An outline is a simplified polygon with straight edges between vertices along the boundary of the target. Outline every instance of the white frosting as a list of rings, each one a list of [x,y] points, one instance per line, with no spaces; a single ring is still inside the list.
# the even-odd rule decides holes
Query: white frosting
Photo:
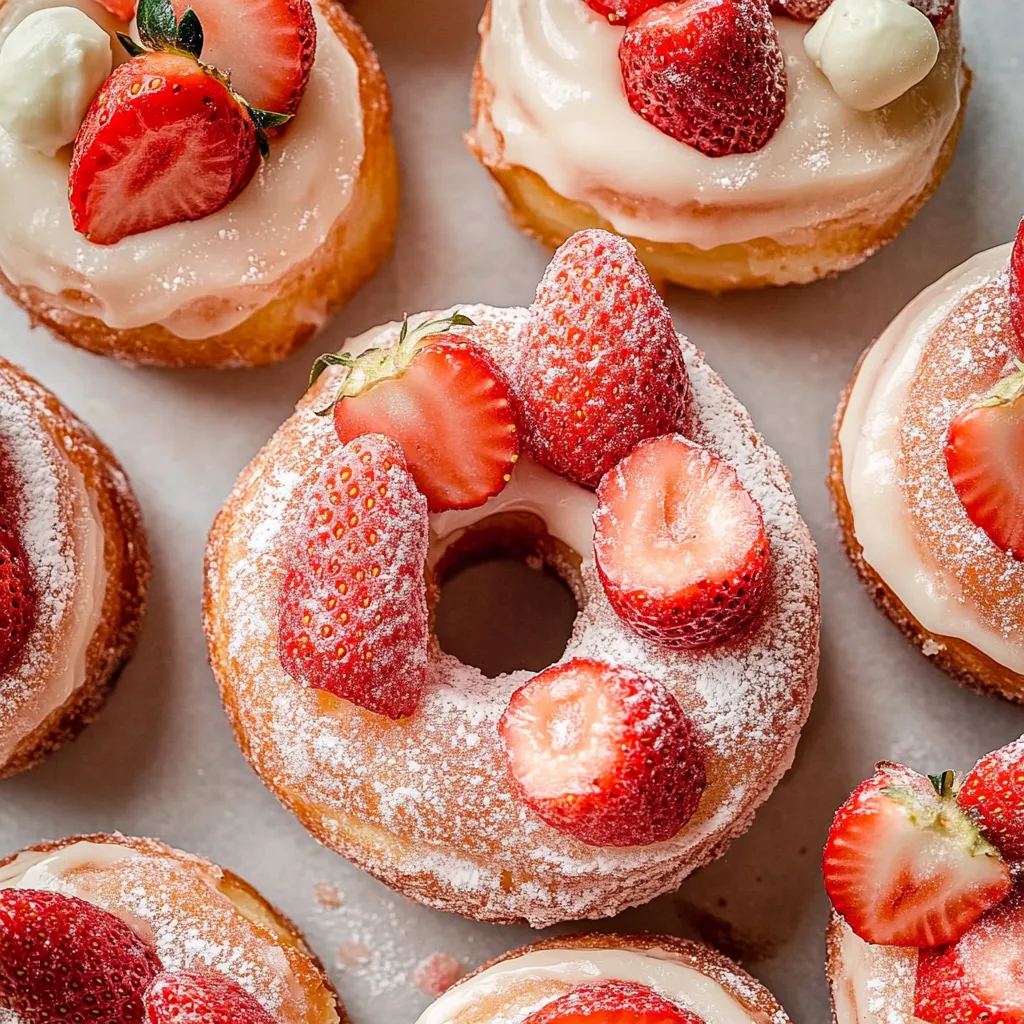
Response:
[[[608,980],[631,982],[647,986],[699,1016],[707,1024],[752,1024],[754,1018],[718,981],[681,962],[675,954],[657,948],[643,951],[620,949],[549,949],[533,951],[501,962],[448,991],[421,1015],[417,1024],[457,1024],[460,1014],[472,1008],[484,996],[500,995],[507,990],[551,979],[581,985]],[[517,1005],[513,1016],[501,1016],[502,1024],[518,1024],[552,998],[548,992],[528,1005]]]
[[[158,322],[181,338],[202,338],[233,328],[275,298],[283,278],[317,251],[350,201],[364,153],[363,118],[359,95],[358,68],[350,53],[313,4],[318,26],[317,57],[302,106],[282,137],[272,140],[271,153],[250,185],[230,205],[203,220],[173,225],[124,239],[111,247],[91,244],[73,230],[67,198],[68,152],[47,158],[0,129],[0,270],[18,286],[33,286],[62,299],[71,310],[97,317],[110,327],[128,329]],[[9,0],[0,7],[0,42],[34,9],[54,5],[46,0]],[[72,0],[107,30],[128,29],[108,16],[94,0]]]
[[[1012,247],[1007,245],[980,254],[947,275],[912,301],[873,345],[862,363],[849,398],[839,436],[845,491],[852,511],[854,529],[865,560],[885,582],[923,627],[932,633],[964,640],[1014,672],[1024,673],[1024,646],[990,627],[951,576],[923,559],[903,496],[896,465],[901,413],[923,351],[933,332],[963,297],[1006,269]]]
[[[805,52],[826,76],[841,99],[856,110],[871,111],[886,106],[923,80],[935,66],[940,50],[938,35],[929,19],[905,0],[835,0],[804,38]]]
[[[766,236],[792,245],[810,241],[813,230],[828,220],[880,223],[923,190],[960,106],[961,58],[957,17],[943,25],[939,61],[924,81],[879,112],[860,112],[843,102],[803,50],[808,26],[783,17],[775,19],[786,60],[789,85],[785,121],[768,145],[756,153],[713,159],[659,131],[631,109],[624,94],[617,52],[623,33],[579,0],[492,0],[489,31],[484,31],[481,53],[483,73],[494,92],[489,111],[500,141],[484,122],[477,125],[477,138],[487,160],[526,167],[540,175],[558,194],[589,204],[619,232],[659,242],[686,242],[704,249]]]
[[[33,12],[8,34],[0,51],[0,127],[20,143],[49,157],[74,140],[93,97],[110,74],[113,61],[110,37],[101,27],[75,7],[56,7]]]
[[[56,892],[83,897],[81,889],[64,882],[65,877],[76,869],[88,866],[107,867],[140,855],[130,848],[111,843],[96,843],[80,841],[50,853],[27,851],[21,853],[8,864],[0,868],[0,889],[21,888]]]

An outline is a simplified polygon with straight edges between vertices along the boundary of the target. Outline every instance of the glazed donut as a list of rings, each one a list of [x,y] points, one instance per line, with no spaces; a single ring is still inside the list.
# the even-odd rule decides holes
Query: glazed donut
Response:
[[[1008,269],[1011,249],[1007,245],[976,256],[915,298],[864,354],[840,403],[833,429],[829,482],[847,554],[877,604],[916,647],[959,682],[1015,700],[1024,700],[1024,564],[976,523],[954,484],[946,454],[952,430],[1006,373],[1021,345],[1012,324]]]
[[[327,974],[294,924],[244,880],[208,860],[169,847],[154,839],[99,834],[73,837],[28,848],[0,862],[0,890],[28,890],[74,897],[109,913],[126,925],[157,957],[164,972],[213,972],[243,987],[278,1024],[345,1024],[347,1017]]]
[[[290,125],[271,141],[271,156],[245,190],[224,208],[198,220],[164,226],[105,245],[94,244],[75,231],[67,205],[68,149],[46,158],[0,131],[0,283],[32,320],[73,345],[129,363],[177,367],[255,366],[283,359],[314,335],[329,316],[370,278],[390,250],[397,216],[397,170],[391,130],[391,104],[387,85],[372,47],[339,0],[315,0],[316,57],[302,104]],[[0,0],[0,44],[32,9],[59,6],[61,0]],[[128,29],[92,0],[76,0],[76,5],[111,34]]]
[[[899,234],[941,182],[954,156],[971,75],[962,63],[959,18],[955,12],[938,26],[939,58],[928,77],[876,111],[853,109],[803,49],[809,26],[777,13],[773,18],[788,79],[784,119],[772,137],[756,151],[710,155],[670,134],[631,109],[618,60],[619,47],[641,21],[660,17],[656,9],[628,27],[610,22],[606,10],[628,7],[646,11],[657,4],[617,4],[596,0],[490,0],[481,25],[482,42],[472,90],[473,127],[467,144],[494,179],[514,225],[551,248],[582,228],[597,226],[620,232],[634,243],[654,279],[710,291],[805,283],[854,267]],[[853,43],[843,52],[843,67],[872,58],[878,47]],[[711,70],[696,68],[696,79],[708,79]],[[891,36],[906,31],[902,24],[887,28]],[[891,5],[882,5],[884,17],[893,18]],[[899,79],[903,64],[888,70]]]
[[[24,771],[72,738],[97,715],[135,646],[149,578],[149,558],[138,506],[123,471],[107,447],[53,395],[13,365],[0,358],[0,778]]]
[[[577,1000],[595,987],[614,982],[628,983],[631,991],[621,995],[620,1010],[629,1012],[629,998],[645,990],[694,1015],[705,1024],[789,1024],[789,1017],[767,989],[728,958],[705,945],[668,936],[649,935],[631,936],[593,934],[549,939],[508,954],[484,966],[455,985],[422,1014],[417,1024],[486,1024],[499,1020],[512,1024],[523,1024],[545,1008],[555,1023],[557,1002],[575,993]]]
[[[689,342],[677,335],[654,289],[650,316],[664,324],[673,358],[685,362],[679,394],[689,405],[686,440],[667,441],[721,469],[760,505],[770,556],[761,611],[743,631],[721,644],[665,646],[612,610],[595,563],[595,493],[523,454],[495,496],[475,507],[430,513],[428,534],[422,496],[396,498],[416,513],[408,536],[398,535],[395,559],[408,556],[410,568],[378,607],[397,610],[379,628],[399,632],[422,622],[422,634],[403,634],[407,650],[425,661],[398,670],[424,678],[422,695],[409,684],[399,709],[373,714],[368,700],[299,685],[282,662],[281,603],[288,603],[289,560],[308,483],[339,447],[324,409],[342,378],[328,369],[243,474],[213,527],[207,548],[205,619],[211,661],[238,743],[261,779],[318,840],[409,897],[478,919],[545,926],[561,920],[609,916],[677,887],[687,874],[717,856],[744,830],[790,764],[816,685],[819,610],[816,554],[779,459],[755,431],[745,410]],[[533,814],[511,781],[498,725],[510,742],[509,698],[542,679],[591,673],[596,662],[617,664],[651,703],[651,721],[669,723],[679,746],[657,791],[694,795],[678,818],[624,847],[613,838],[583,841]],[[561,575],[581,608],[563,659],[541,676],[522,670],[492,679],[442,650],[426,624],[441,582],[466,564],[505,554]],[[464,336],[498,364],[514,362],[523,353],[532,311],[479,305],[460,309],[472,323]],[[402,352],[407,329],[391,323],[349,341],[337,360]],[[599,232],[576,237],[618,270],[636,259],[623,241]],[[381,666],[366,686],[381,684],[388,672],[392,634],[380,632],[365,656]],[[643,391],[647,409],[621,410],[627,426],[656,406],[654,377]],[[615,286],[598,271],[584,279],[606,298]],[[648,813],[630,803],[618,838]],[[440,393],[430,422],[438,433],[449,396]],[[538,296],[563,279],[555,259]],[[415,593],[419,564],[425,564],[427,596]],[[473,462],[463,440],[458,454],[468,475]],[[648,358],[658,339],[650,335],[636,358]],[[641,460],[661,448],[639,445],[633,454]],[[623,461],[605,479],[616,483]],[[649,739],[659,750],[668,733]]]

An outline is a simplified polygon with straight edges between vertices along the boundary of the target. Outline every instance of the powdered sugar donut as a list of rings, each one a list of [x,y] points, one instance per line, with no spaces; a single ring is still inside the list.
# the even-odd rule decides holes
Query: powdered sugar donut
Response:
[[[0,773],[0,777],[14,774],[35,764],[95,717],[134,646],[149,579],[147,546],[136,501],[114,456],[58,399],[12,364],[0,359]]]
[[[678,391],[688,405],[688,437],[740,481],[762,510],[770,559],[762,608],[746,630],[718,645],[673,649],[644,638],[611,608],[594,557],[594,492],[522,455],[492,498],[471,508],[427,513],[422,497],[406,501],[423,540],[406,540],[425,561],[428,601],[451,569],[498,549],[546,565],[566,579],[580,606],[571,639],[556,666],[539,676],[524,670],[491,679],[442,650],[423,620],[424,686],[389,719],[323,689],[300,687],[282,664],[281,608],[292,592],[285,583],[307,485],[338,452],[338,437],[322,411],[345,376],[328,369],[241,477],[213,527],[208,547],[205,616],[212,665],[240,745],[262,780],[319,840],[411,898],[480,919],[546,925],[562,920],[612,915],[674,888],[688,873],[720,854],[745,828],[791,762],[815,687],[818,656],[818,587],[814,547],[796,506],[782,462],[756,433],[746,412],[690,343],[676,335],[664,307],[651,304],[652,319],[664,318],[673,349],[679,344],[691,385]],[[572,690],[572,672],[585,679],[595,661],[629,669],[628,698],[673,718],[674,758],[699,757],[675,784],[704,786],[697,810],[627,846],[582,841],[523,798],[523,777],[510,775],[512,695],[522,723],[534,713],[519,698],[553,674]],[[461,307],[474,326],[459,330],[498,365],[514,365],[528,350],[529,310]],[[372,665],[397,630],[413,645],[408,617],[419,615],[411,602],[373,604],[377,642],[365,652]],[[341,360],[373,348],[373,359],[401,350],[406,331],[391,323],[348,342]],[[634,259],[614,239],[615,268]],[[650,752],[658,751],[664,721],[655,718]],[[359,493],[348,469],[339,471],[351,494]],[[545,282],[565,281],[554,263]],[[440,406],[434,431],[447,438]],[[338,633],[340,658],[348,638]],[[346,500],[332,493],[328,507]]]

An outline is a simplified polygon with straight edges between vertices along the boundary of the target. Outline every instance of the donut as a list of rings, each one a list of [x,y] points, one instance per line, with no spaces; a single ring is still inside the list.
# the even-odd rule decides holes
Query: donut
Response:
[[[778,12],[771,19],[758,3],[720,3],[721,12],[739,11],[705,52],[684,46],[651,70],[649,53],[662,51],[664,24],[681,18],[680,5],[606,0],[490,0],[480,26],[481,44],[472,89],[473,126],[466,143],[493,178],[513,224],[551,249],[577,230],[598,225],[631,239],[655,280],[715,292],[813,281],[852,268],[897,236],[940,184],[953,158],[962,125],[971,72],[963,65],[958,13],[932,10],[933,27],[921,13],[883,0],[863,0],[871,14],[858,12],[859,0],[836,0],[846,9],[832,20],[821,65],[834,72],[830,82],[804,47],[811,26]],[[703,137],[740,137],[763,107],[773,114],[762,133],[746,147],[701,148]],[[741,128],[699,122],[700,96],[708,110],[732,109]],[[725,66],[742,69],[718,83],[718,94],[703,97]],[[857,91],[864,83],[883,84],[883,93],[866,97]],[[892,64],[878,67],[879,52],[894,54]],[[748,82],[764,78],[756,95]],[[693,80],[689,93],[675,83]],[[873,33],[886,32],[884,49]],[[630,22],[614,15],[625,8]]]
[[[914,299],[863,355],[841,400],[833,427],[829,483],[847,555],[877,604],[919,650],[959,682],[1016,701],[1024,700],[1024,565],[995,528],[978,525],[977,501],[948,461],[950,444],[989,390],[1010,373],[1021,344],[1012,322],[1008,245],[975,256]],[[977,484],[993,478],[979,457]],[[969,445],[973,434],[964,433],[959,446]],[[1005,508],[1012,515],[1012,493]]]
[[[481,920],[547,925],[563,920],[609,916],[675,888],[687,874],[717,856],[744,830],[790,764],[817,682],[819,607],[816,552],[779,458],[755,431],[748,414],[691,343],[679,336],[629,243],[598,231],[580,233],[557,253],[531,310],[474,305],[378,327],[350,340],[241,477],[210,531],[204,609],[211,664],[240,747],[265,784],[317,839],[410,898]],[[714,474],[739,504],[705,527],[732,522],[730,536],[745,537],[745,515],[756,515],[762,575],[735,579],[731,595],[694,585],[686,601],[717,595],[709,605],[718,639],[685,629],[687,607],[672,606],[669,629],[621,583],[613,509],[660,472],[661,458]],[[580,609],[564,655],[542,674],[521,670],[493,679],[442,650],[428,623],[442,583],[460,568],[495,557],[514,557],[562,577]],[[545,730],[530,731],[531,700],[558,684],[645,710],[644,724],[620,715],[622,757],[640,755],[587,801],[556,789],[563,768],[613,756],[597,741],[531,781],[511,766]],[[339,514],[334,537],[367,510],[338,505],[371,485],[357,475],[383,450],[384,519],[366,519],[366,543],[387,546],[343,581],[335,558],[315,572],[331,581],[325,662],[308,671],[301,665],[306,618],[302,561],[311,549],[304,530]],[[581,345],[589,404],[539,430],[541,385],[530,378],[538,358],[561,359],[570,340]],[[411,347],[416,354],[395,407],[423,404],[407,424],[386,421],[389,382],[339,401],[332,417],[321,415],[338,390],[364,377],[363,367],[401,360]],[[513,402],[524,439],[523,455],[508,457],[505,435],[475,417],[477,400],[507,429],[508,400],[495,398],[498,378],[516,381]],[[559,334],[565,281],[581,282],[579,301],[601,294],[602,311],[579,310],[587,329]],[[661,431],[661,399],[685,407],[685,434],[635,441],[637,429]],[[462,508],[444,507],[468,480],[492,483],[490,453],[498,454],[494,495]],[[443,450],[433,478],[422,471],[416,433],[424,422]],[[559,473],[557,443],[576,422],[587,426]],[[465,391],[445,377],[463,356],[471,359]],[[594,493],[592,456],[613,463]],[[320,495],[321,471],[350,490]],[[585,746],[599,733],[597,725],[565,734]],[[743,589],[762,591],[757,612],[744,607]],[[724,632],[731,612],[747,615],[739,632]],[[645,781],[633,794],[615,786],[636,775]],[[416,337],[447,324],[444,342]],[[364,437],[339,446],[341,426]],[[573,389],[581,376],[568,370],[559,388]],[[605,430],[595,456],[588,432]],[[608,357],[593,355],[607,341]]]
[[[950,772],[930,780],[899,765],[882,763],[837,814],[824,855],[825,880],[833,903],[827,934],[827,969],[835,1024],[957,1024],[962,1021],[1009,1021],[1024,1013],[1018,968],[1024,956],[1024,896],[1018,876],[1024,847],[1024,740],[1019,740],[983,758],[963,778]]]
[[[159,972],[152,989],[179,979],[212,978],[220,993],[227,982],[255,1012],[232,1019],[285,1024],[346,1024],[345,1012],[324,968],[309,948],[296,926],[246,881],[208,860],[172,848],[155,839],[127,837],[119,834],[98,834],[71,837],[26,848],[0,862],[0,945],[4,942],[6,930],[18,925],[17,916],[9,910],[17,893],[57,895],[57,912],[64,907],[89,912],[79,901],[101,911],[98,920],[113,918],[114,928],[125,928],[153,962],[148,974]],[[11,992],[5,971],[0,967],[0,1015]],[[181,1018],[157,1016],[147,991],[146,999],[150,1022]],[[88,952],[95,952],[96,919],[89,920],[93,944]]]
[[[147,544],[136,499],[118,462],[108,448],[50,392],[11,363],[0,358],[0,779],[34,766],[64,742],[72,739],[99,713],[120,672],[133,651],[145,602],[150,569]]]
[[[452,987],[423,1013],[416,1024],[481,1024],[498,1019],[513,1024],[542,1021],[552,1024],[563,1018],[558,1007],[566,1005],[565,1019],[598,1002],[605,1011],[637,1012],[653,998],[658,1009],[670,1023],[700,1021],[706,1024],[790,1024],[788,1015],[763,985],[722,954],[703,944],[668,936],[591,934],[553,938],[514,951],[484,966]],[[671,1016],[673,1010],[686,1016]]]
[[[397,170],[391,130],[391,103],[387,85],[372,47],[339,0],[315,0],[309,10],[315,25],[315,58],[302,101],[291,123],[272,132],[270,156],[237,198],[206,216],[129,235],[110,244],[97,244],[75,230],[68,202],[68,146],[49,157],[0,132],[0,285],[32,320],[73,345],[132,364],[177,367],[251,367],[282,360],[313,336],[340,305],[371,277],[390,250],[397,216]],[[0,45],[29,14],[41,7],[66,10],[58,0],[1,0]],[[76,6],[110,34],[118,64],[127,57],[114,33],[129,29],[93,0],[76,0]],[[221,11],[222,0],[205,0],[195,6],[209,20],[206,43],[235,5]]]

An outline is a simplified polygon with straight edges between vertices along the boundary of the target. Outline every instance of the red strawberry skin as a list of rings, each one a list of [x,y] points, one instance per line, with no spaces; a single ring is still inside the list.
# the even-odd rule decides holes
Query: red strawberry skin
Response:
[[[644,441],[603,479],[598,489],[594,547],[599,575],[613,609],[641,636],[674,649],[693,648],[730,639],[746,628],[762,605],[770,578],[769,547],[761,509],[740,482],[734,468],[678,434]]]
[[[983,758],[965,778],[958,795],[959,804],[972,813],[981,826],[985,835],[1009,861],[1024,861],[1024,738]]]
[[[1010,307],[1012,323],[1018,340],[1016,351],[1017,357],[1024,358],[1024,221],[1021,222],[1012,251],[1009,271],[1010,291]]]
[[[713,158],[755,152],[766,146],[785,118],[787,81],[785,61],[766,0],[680,0],[659,5],[630,24],[621,42],[619,56],[625,89],[631,108],[661,131]]]
[[[34,591],[26,557],[15,530],[13,518],[6,515],[0,504],[0,675],[15,665],[27,642],[34,619],[35,609]],[[0,487],[5,483],[0,463]]]
[[[174,11],[179,21],[190,6],[198,16],[204,31],[203,61],[230,75],[232,88],[253,107],[283,114],[293,114],[298,109],[307,86],[316,55],[317,29],[310,0],[247,0],[240,13],[238,0],[172,0]]]
[[[596,12],[606,18],[613,24],[627,24],[654,7],[658,6],[661,0],[586,0],[587,5]]]
[[[1018,887],[1008,899],[977,921],[956,943],[943,948],[922,950],[919,955],[915,997],[915,1018],[934,1024],[1024,1024],[1024,892]]]
[[[770,0],[773,13],[785,15],[801,21],[815,21],[831,6],[832,0]],[[911,0],[911,4],[927,16],[939,28],[955,10],[957,0]]]
[[[414,713],[425,686],[428,626],[424,569],[428,539],[427,502],[415,488],[400,447],[391,438],[368,434],[347,444],[329,459],[305,493],[295,526],[295,542],[280,596],[279,651],[282,665],[292,678],[307,686],[326,690],[373,712],[396,720]]]
[[[143,992],[162,967],[154,951],[116,917],[80,899],[51,892],[11,889],[0,891],[0,1009],[10,1010],[25,1024],[88,1021],[134,1024],[143,1020]]]
[[[275,1018],[265,1010],[257,1000],[238,984],[224,975],[211,971],[184,971],[157,975],[145,994],[146,1021],[150,1024],[275,1024]]]
[[[704,760],[692,726],[673,695],[663,685],[628,668],[588,659],[575,659],[539,673],[513,695],[498,727],[508,756],[512,782],[524,800],[548,825],[589,845],[620,847],[651,844],[673,838],[697,810],[706,782]]]
[[[595,487],[605,473],[643,439],[671,432],[682,427],[692,400],[692,391],[671,317],[631,244],[607,231],[592,229],[576,233],[558,249],[547,269],[530,312],[523,352],[514,381],[522,408],[525,447],[537,461],[587,487]]]
[[[227,205],[249,183],[259,166],[260,158],[255,125],[238,101],[222,83],[207,73],[189,56],[164,52],[146,52],[118,66],[97,95],[85,117],[74,146],[69,179],[69,198],[74,228],[93,243],[111,246],[125,237],[172,224],[206,217]]]
[[[525,1024],[705,1024],[702,1018],[660,996],[649,987],[625,981],[609,981],[579,987],[546,1005],[526,1019]]]
[[[136,10],[136,0],[98,0],[99,4],[115,17],[123,21],[128,22],[135,16]]]

